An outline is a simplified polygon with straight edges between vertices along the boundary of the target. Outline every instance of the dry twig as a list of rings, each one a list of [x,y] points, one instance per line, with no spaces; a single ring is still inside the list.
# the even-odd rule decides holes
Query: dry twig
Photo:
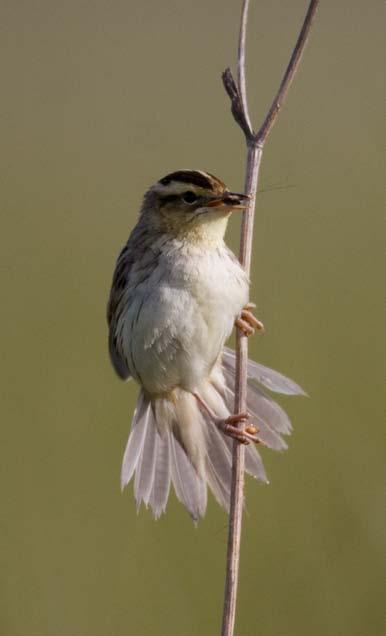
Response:
[[[237,84],[234,79],[230,69],[226,69],[222,76],[224,87],[230,98],[233,117],[244,132],[247,148],[247,161],[245,185],[245,193],[250,196],[249,205],[243,215],[240,244],[240,261],[249,276],[251,260],[255,203],[259,172],[264,144],[274,124],[300,62],[313,20],[320,0],[311,0],[300,33],[278,91],[263,123],[257,133],[253,131],[248,112],[245,70],[246,35],[249,0],[243,0],[239,39]],[[239,564],[242,514],[244,495],[244,446],[235,440],[233,447],[231,495],[225,590],[222,629],[222,636],[233,636],[234,630]],[[238,329],[236,353],[235,413],[246,412],[248,348],[247,339]]]

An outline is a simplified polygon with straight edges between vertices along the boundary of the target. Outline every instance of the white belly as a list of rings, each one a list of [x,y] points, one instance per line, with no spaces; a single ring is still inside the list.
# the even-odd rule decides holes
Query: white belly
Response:
[[[177,244],[161,256],[158,266],[149,279],[131,293],[128,311],[124,314],[122,328],[122,341],[129,369],[134,377],[152,394],[165,393],[178,386],[191,391],[195,391],[204,378],[208,377],[225,341],[232,331],[235,318],[248,300],[248,281],[239,264],[230,257],[225,246],[209,251],[192,246],[186,247]]]

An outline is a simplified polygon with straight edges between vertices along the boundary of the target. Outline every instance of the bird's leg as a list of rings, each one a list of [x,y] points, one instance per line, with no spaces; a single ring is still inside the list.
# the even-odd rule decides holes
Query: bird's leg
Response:
[[[193,393],[199,405],[209,416],[218,428],[224,432],[227,435],[235,439],[244,444],[248,444],[252,441],[257,444],[262,443],[260,439],[256,436],[259,430],[255,425],[249,425],[244,429],[239,429],[236,425],[241,422],[248,422],[250,415],[246,412],[232,415],[227,418],[221,418],[217,417],[210,407],[206,403],[197,393]]]
[[[239,328],[246,336],[250,336],[254,334],[256,329],[257,330],[263,333],[265,331],[263,323],[257,319],[254,315],[252,311],[257,306],[253,303],[248,303],[242,310],[239,316],[235,321],[235,326]]]

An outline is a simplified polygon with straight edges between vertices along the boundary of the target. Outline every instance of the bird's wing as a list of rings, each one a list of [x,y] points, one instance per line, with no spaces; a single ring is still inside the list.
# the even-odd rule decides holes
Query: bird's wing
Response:
[[[126,380],[131,376],[125,360],[120,351],[117,339],[117,322],[123,309],[122,303],[122,299],[130,272],[134,262],[132,256],[132,252],[127,243],[119,254],[113,276],[112,284],[107,309],[107,320],[109,328],[109,335],[108,342],[110,358],[113,366],[116,372],[121,379]]]
[[[138,286],[149,278],[157,265],[162,241],[156,241],[157,237],[154,232],[149,232],[147,226],[139,221],[132,232],[126,244],[121,251],[118,257],[114,273],[107,309],[107,319],[109,327],[109,351],[112,364],[119,377],[124,380],[130,378],[130,372],[119,340],[118,323],[123,312],[127,312],[136,293]]]

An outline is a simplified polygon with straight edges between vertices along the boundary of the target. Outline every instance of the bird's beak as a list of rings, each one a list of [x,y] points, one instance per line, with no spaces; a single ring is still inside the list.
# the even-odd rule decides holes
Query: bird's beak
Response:
[[[247,207],[250,196],[245,194],[230,192],[226,191],[220,198],[213,199],[206,204],[206,207],[217,207],[222,209],[227,208],[230,210],[243,210]]]

